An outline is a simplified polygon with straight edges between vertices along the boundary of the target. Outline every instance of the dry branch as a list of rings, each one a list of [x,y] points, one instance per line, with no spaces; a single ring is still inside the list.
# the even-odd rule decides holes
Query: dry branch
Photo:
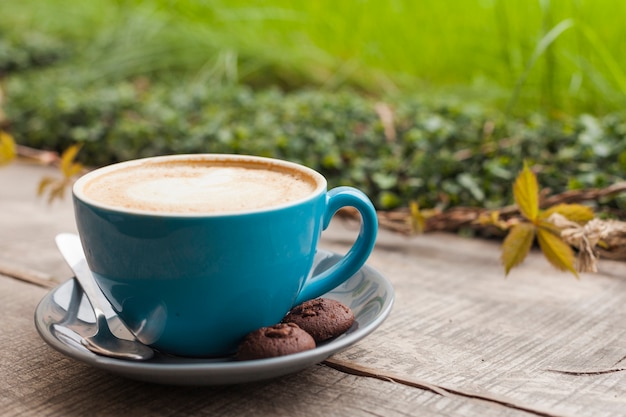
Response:
[[[444,211],[438,210],[422,211],[424,218],[423,233],[443,231],[456,233],[463,229],[470,229],[481,235],[493,237],[504,237],[507,231],[499,228],[490,223],[480,221],[496,211],[503,222],[521,220],[521,215],[516,206],[512,205],[497,210],[493,210],[477,207],[455,207]],[[540,207],[545,208],[561,204],[596,202],[604,198],[626,192],[626,182],[620,182],[605,188],[599,189],[571,190],[550,196],[545,196],[546,191],[543,192]],[[618,220],[605,221],[603,227],[608,228],[610,232],[604,234],[593,249],[600,257],[617,260],[626,260],[626,223]],[[378,211],[379,223],[381,227],[401,234],[410,235],[416,234],[410,208],[403,208],[391,211]],[[346,216],[354,218],[358,216],[357,211],[345,210],[341,212]]]

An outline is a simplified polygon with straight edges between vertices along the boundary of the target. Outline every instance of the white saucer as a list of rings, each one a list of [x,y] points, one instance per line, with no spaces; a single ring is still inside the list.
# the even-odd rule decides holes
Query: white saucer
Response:
[[[330,341],[318,345],[315,349],[287,356],[251,361],[236,361],[231,358],[199,359],[157,354],[153,359],[141,362],[116,359],[94,354],[81,345],[81,335],[94,334],[94,317],[90,305],[74,279],[69,280],[54,289],[41,300],[35,312],[35,325],[43,340],[60,352],[72,358],[98,368],[133,379],[165,384],[188,385],[221,385],[256,381],[293,373],[320,362],[360,340],[376,329],[390,313],[394,299],[394,291],[389,281],[371,267],[364,266],[346,282],[324,296],[341,302],[350,307],[355,315],[355,323],[346,333]],[[325,270],[340,259],[340,255],[320,250],[315,259],[314,273]],[[117,318],[109,310],[110,323],[115,333],[123,337],[123,333],[115,325]]]

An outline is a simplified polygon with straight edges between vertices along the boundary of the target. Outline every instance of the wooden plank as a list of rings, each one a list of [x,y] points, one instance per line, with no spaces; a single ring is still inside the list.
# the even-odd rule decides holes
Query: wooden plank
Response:
[[[54,239],[55,235],[62,232],[75,232],[76,229],[69,189],[63,200],[48,204],[46,199],[37,197],[38,182],[47,175],[59,179],[60,171],[51,167],[20,163],[13,163],[0,169],[0,263],[37,271],[58,283],[71,276],[71,272],[56,250]]]
[[[367,367],[384,376],[390,374],[409,380],[425,381],[445,390],[498,398],[525,407],[559,415],[616,416],[626,412],[626,264],[601,260],[599,274],[584,274],[579,281],[571,275],[555,271],[538,252],[533,252],[527,261],[505,279],[499,260],[499,243],[446,235],[431,235],[404,239],[382,235],[369,263],[378,269],[392,281],[397,293],[397,303],[390,317],[377,332],[354,348],[335,356],[335,360],[349,362]]]
[[[626,264],[601,260],[599,275],[584,274],[580,280],[554,270],[537,252],[505,279],[499,260],[499,244],[476,239],[469,240],[449,235],[426,235],[410,239],[383,231],[369,263],[391,280],[396,290],[398,300],[389,319],[371,336],[327,362],[342,372],[321,366],[271,382],[234,387],[173,389],[132,382],[78,364],[53,351],[36,336],[31,313],[46,290],[5,277],[0,279],[0,302],[4,306],[0,323],[0,415],[33,414],[47,410],[52,414],[86,413],[119,414],[126,410],[156,414],[221,413],[244,414],[259,410],[267,414],[316,415],[321,413],[400,415],[509,415],[602,416],[625,415],[626,403]],[[48,171],[13,165],[0,170],[0,186],[0,261],[61,280],[71,276],[53,243],[55,233],[74,230],[70,201],[49,207],[35,197],[36,181]],[[350,223],[334,221],[321,240],[325,248],[345,253],[358,232]],[[100,389],[107,393],[104,400],[98,400]],[[341,399],[340,405],[330,405],[333,399]]]
[[[170,387],[128,380],[68,359],[45,344],[37,335],[32,320],[32,312],[46,290],[36,286],[6,277],[0,276],[0,302],[3,306],[3,314],[0,318],[0,416],[69,415],[150,415],[154,416],[217,415],[325,416],[356,415],[404,416],[408,415],[433,416],[446,415],[519,417],[534,415],[498,404],[452,395],[446,396],[398,383],[388,382],[337,371],[323,365],[314,366],[302,372],[273,380],[241,385],[210,387]]]

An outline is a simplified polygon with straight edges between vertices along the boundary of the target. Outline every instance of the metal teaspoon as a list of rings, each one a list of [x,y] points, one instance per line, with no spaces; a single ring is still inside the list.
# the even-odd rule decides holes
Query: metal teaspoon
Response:
[[[154,350],[136,340],[130,340],[120,339],[111,332],[106,316],[100,302],[101,291],[97,285],[87,264],[80,240],[76,234],[63,233],[56,236],[56,243],[65,260],[73,271],[92,307],[96,318],[96,333],[91,336],[83,337],[82,344],[88,349],[95,353],[106,356],[123,359],[138,360],[146,360],[152,358],[154,354]]]

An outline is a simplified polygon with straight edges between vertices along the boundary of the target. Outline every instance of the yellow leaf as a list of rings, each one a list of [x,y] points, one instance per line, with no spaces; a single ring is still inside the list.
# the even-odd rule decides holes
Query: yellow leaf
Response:
[[[12,136],[5,132],[0,131],[0,165],[4,165],[7,164],[15,158],[17,152],[15,142]]]
[[[575,261],[575,256],[571,247],[561,239],[559,235],[556,234],[552,231],[542,227],[537,228],[537,236],[540,248],[549,262],[558,269],[564,271],[571,271],[578,279],[578,274],[574,267]]]
[[[535,226],[529,223],[520,223],[513,226],[510,230],[503,243],[502,248],[501,260],[505,268],[505,276],[509,273],[512,268],[520,264],[525,258],[530,250],[535,234]]]
[[[480,213],[477,219],[472,223],[478,224],[482,226],[493,226],[497,227],[502,230],[505,230],[511,227],[506,222],[500,219],[500,213],[498,210],[494,210],[486,213]]]
[[[51,185],[50,193],[48,199],[48,204],[51,204],[54,200],[58,199],[59,200],[63,200],[64,196],[65,188],[67,184],[66,183],[62,181],[57,181],[59,182],[54,182],[52,186]]]
[[[473,222],[482,226],[492,225],[496,224],[499,220],[499,211],[495,210],[490,212],[485,213],[483,212],[479,214],[478,219],[477,219]]]
[[[37,196],[42,196],[48,192],[48,202],[49,204],[58,199],[60,200],[64,198],[66,188],[71,187],[73,177],[81,172],[83,168],[82,164],[73,161],[82,146],[79,144],[75,144],[66,149],[61,156],[60,167],[63,176],[61,179],[57,179],[50,177],[45,177],[39,182]]]
[[[413,201],[410,204],[410,219],[411,228],[414,233],[423,233],[425,226],[425,217],[421,211],[417,202]]]
[[[539,218],[537,222],[534,224],[540,228],[545,231],[548,231],[556,235],[556,236],[560,236],[562,230],[560,227],[553,223],[545,219],[541,218]]]
[[[539,210],[539,189],[536,176],[529,168],[526,162],[522,171],[517,177],[513,187],[513,192],[515,201],[523,216],[532,221],[536,220]]]
[[[64,151],[61,157],[61,170],[65,178],[70,178],[78,173],[82,169],[82,165],[74,162],[74,160],[81,147],[81,144],[74,144]]]
[[[50,186],[57,181],[55,178],[49,177],[43,177],[39,183],[37,192],[37,196],[41,197],[49,186]]]
[[[560,214],[571,221],[583,224],[595,218],[594,210],[590,207],[579,204],[558,204],[547,209],[541,213],[540,217],[546,219],[554,213]]]
[[[56,200],[60,200],[64,199],[65,194],[65,190],[71,186],[72,182],[67,179],[58,179],[51,177],[45,177],[39,182],[37,194],[40,197],[47,193],[48,194],[47,199],[49,204],[53,203]]]
[[[69,180],[70,179],[74,176],[79,174],[83,169],[83,165],[79,163],[75,163],[71,165],[71,166],[65,174],[65,178]]]

